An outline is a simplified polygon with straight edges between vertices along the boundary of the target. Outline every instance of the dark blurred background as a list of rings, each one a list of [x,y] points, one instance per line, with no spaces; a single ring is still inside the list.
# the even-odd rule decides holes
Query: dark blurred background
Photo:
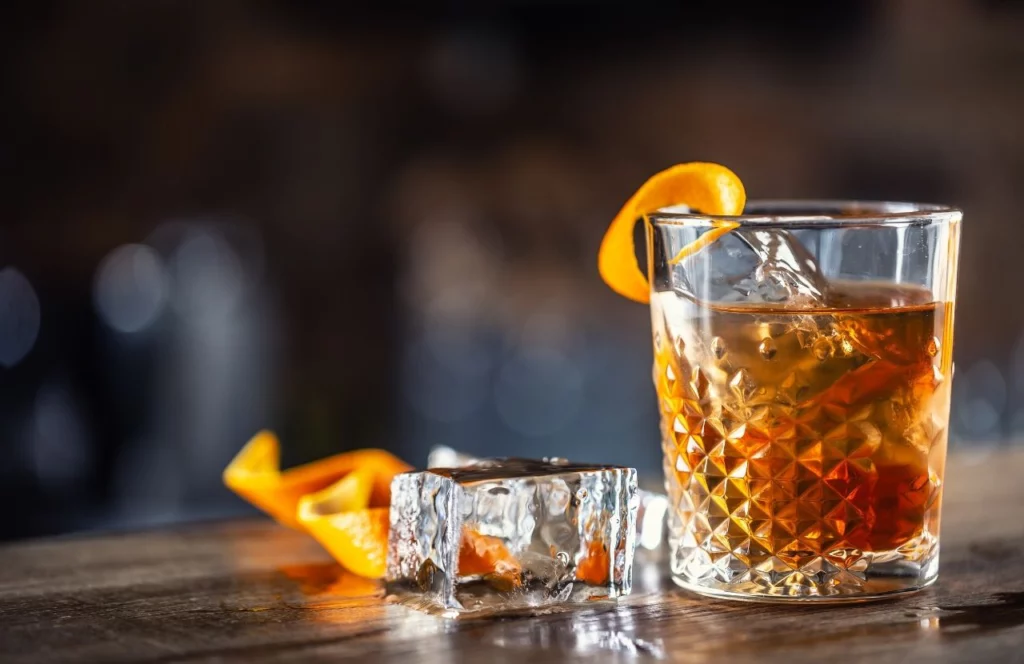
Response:
[[[595,272],[596,252],[604,228],[624,200],[648,175],[677,161],[714,160],[737,170],[752,197],[859,197],[948,202],[966,208],[959,297],[952,446],[983,451],[1024,438],[1024,312],[1015,293],[1024,278],[1024,231],[1018,194],[1024,175],[1024,4],[1007,0],[613,3],[500,1],[397,12],[375,3],[127,0],[120,2],[36,2],[5,10],[2,41],[5,96],[0,153],[5,188],[0,243],[0,539],[221,517],[247,509],[220,485],[220,471],[251,434],[265,426],[280,432],[289,464],[356,447],[381,446],[421,465],[430,446],[442,443],[473,453],[563,456],[629,464],[657,472],[659,453],[647,311],[606,290]]]

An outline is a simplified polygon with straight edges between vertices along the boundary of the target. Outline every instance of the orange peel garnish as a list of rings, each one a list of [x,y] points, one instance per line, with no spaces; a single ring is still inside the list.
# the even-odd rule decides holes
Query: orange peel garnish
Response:
[[[378,449],[364,449],[343,453],[284,471],[280,471],[280,449],[277,437],[271,431],[261,431],[249,441],[230,463],[223,473],[223,482],[234,492],[271,516],[283,525],[301,529],[295,514],[299,501],[305,495],[323,490],[356,469],[371,469],[373,473],[373,484],[370,495],[370,506],[385,507],[390,504],[390,483],[395,474],[411,470],[411,466],[386,451]]]
[[[648,179],[626,203],[613,220],[603,239],[599,253],[598,265],[601,276],[607,285],[622,296],[641,303],[649,303],[650,289],[647,279],[637,265],[633,235],[633,231],[636,221],[664,207],[683,205],[709,216],[734,216],[742,213],[746,198],[742,182],[731,170],[717,164],[701,162],[692,162],[677,165],[660,172]],[[699,250],[735,228],[737,224],[722,220],[718,226],[705,233],[673,258],[674,263]]]

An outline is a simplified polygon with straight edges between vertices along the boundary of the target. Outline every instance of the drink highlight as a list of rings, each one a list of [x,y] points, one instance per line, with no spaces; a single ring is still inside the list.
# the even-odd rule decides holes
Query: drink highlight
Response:
[[[886,592],[887,586],[871,577],[880,570],[899,576],[902,566],[917,576],[930,573],[922,568],[937,563],[938,519],[947,433],[951,357],[948,303],[933,302],[929,291],[914,286],[842,281],[830,283],[827,301],[814,304],[749,302],[710,305],[673,291],[654,294],[651,304],[655,352],[654,380],[660,406],[665,468],[670,501],[671,568],[678,582],[728,594],[797,597]]]

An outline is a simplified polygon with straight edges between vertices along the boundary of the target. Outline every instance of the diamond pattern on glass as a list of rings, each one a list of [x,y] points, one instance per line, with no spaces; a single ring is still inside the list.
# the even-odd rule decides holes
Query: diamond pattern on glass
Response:
[[[660,342],[656,348],[654,374],[661,412],[667,492],[670,498],[669,527],[672,573],[685,583],[766,595],[817,596],[856,592],[867,580],[872,564],[901,556],[925,567],[936,555],[941,472],[929,465],[931,450],[944,450],[948,417],[948,383],[940,373],[941,352],[932,350],[934,337],[944,324],[941,306],[869,314],[748,313],[702,309],[673,294],[658,295],[673,301],[663,306],[657,297],[651,305]],[[699,324],[687,323],[687,316],[699,316]]]

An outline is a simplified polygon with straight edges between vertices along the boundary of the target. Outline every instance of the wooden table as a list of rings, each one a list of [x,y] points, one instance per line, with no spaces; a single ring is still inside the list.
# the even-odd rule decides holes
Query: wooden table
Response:
[[[349,575],[332,563],[308,538],[260,519],[125,535],[29,542],[0,548],[0,662],[97,662],[290,661],[513,662],[535,663],[574,660],[663,659],[684,662],[802,661],[943,662],[1024,662],[1024,482],[1024,452],[1000,452],[952,459],[948,471],[940,581],[935,587],[903,599],[863,605],[804,607],[734,603],[699,598],[674,588],[657,556],[639,555],[632,596],[618,604],[544,616],[454,622],[385,603],[374,585]]]

